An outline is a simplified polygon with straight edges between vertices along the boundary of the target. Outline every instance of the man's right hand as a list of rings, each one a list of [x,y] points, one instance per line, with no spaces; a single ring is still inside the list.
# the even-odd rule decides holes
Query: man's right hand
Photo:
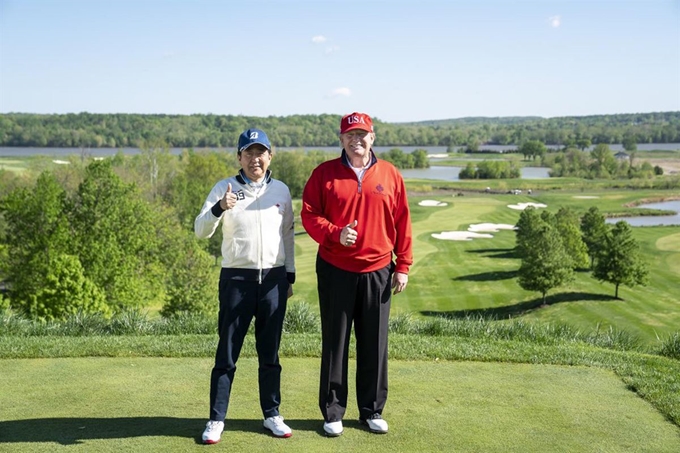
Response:
[[[345,226],[341,232],[340,237],[340,243],[343,245],[348,247],[356,243],[358,233],[355,229],[358,223],[355,219],[354,222]]]
[[[232,188],[231,183],[228,183],[227,191],[220,201],[220,206],[223,210],[227,210],[231,209],[235,206],[237,199],[236,194],[232,192]]]

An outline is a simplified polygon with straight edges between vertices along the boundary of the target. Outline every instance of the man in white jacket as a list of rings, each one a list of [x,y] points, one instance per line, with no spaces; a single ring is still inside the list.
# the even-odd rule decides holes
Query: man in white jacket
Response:
[[[283,182],[273,179],[268,168],[272,158],[271,145],[267,136],[262,130],[251,128],[240,134],[237,153],[241,168],[238,174],[218,182],[212,189],[195,221],[194,229],[198,238],[210,238],[222,222],[222,266],[219,285],[219,298],[220,306],[218,322],[219,340],[211,376],[210,395],[210,417],[202,436],[203,443],[212,444],[219,442],[224,426],[237,361],[251,320],[255,318],[256,347],[259,361],[258,376],[260,403],[264,418],[263,426],[275,436],[285,438],[290,437],[292,432],[279,413],[281,368],[278,353],[287,300],[292,293],[292,285],[295,281],[293,212],[291,196],[288,188]]]

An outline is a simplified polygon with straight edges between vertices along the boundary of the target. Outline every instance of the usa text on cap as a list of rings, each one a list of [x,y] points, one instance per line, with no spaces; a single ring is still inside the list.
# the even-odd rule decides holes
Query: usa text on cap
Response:
[[[345,133],[351,130],[358,129],[363,130],[369,132],[373,132],[373,126],[372,121],[370,116],[363,113],[355,112],[350,114],[349,114],[342,117],[341,121],[340,134]]]

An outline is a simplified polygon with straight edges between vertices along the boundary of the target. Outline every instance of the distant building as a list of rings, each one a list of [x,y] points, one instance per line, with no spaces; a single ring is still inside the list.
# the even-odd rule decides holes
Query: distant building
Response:
[[[621,151],[618,152],[614,154],[614,156],[616,159],[621,161],[624,160],[630,160],[630,157],[628,153]]]

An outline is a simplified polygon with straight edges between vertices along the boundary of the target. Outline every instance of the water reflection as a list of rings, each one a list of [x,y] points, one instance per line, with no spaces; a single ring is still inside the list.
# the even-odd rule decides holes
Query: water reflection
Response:
[[[41,155],[52,156],[64,156],[84,154],[95,157],[105,157],[114,156],[120,151],[124,154],[139,154],[139,149],[127,147],[121,148],[62,148],[40,147],[13,147],[0,147],[0,157],[8,157]],[[410,153],[417,149],[423,149],[430,155],[447,155],[448,148],[444,146],[374,146],[373,149],[379,154],[398,147],[405,153]],[[638,151],[650,151],[654,150],[673,151],[680,150],[680,143],[645,143],[637,145]],[[339,153],[341,147],[337,146],[326,147],[320,146],[298,147],[279,147],[275,145],[277,151],[301,150],[305,151],[316,150]],[[482,148],[497,152],[517,152],[517,145],[483,145]],[[468,160],[482,160],[488,157],[483,154],[473,155],[461,152],[450,154],[450,157],[461,158]],[[206,150],[234,152],[236,147],[212,147],[208,148],[194,147],[195,151]],[[609,144],[610,149],[614,152],[623,151],[624,149],[621,144]],[[180,155],[185,148],[170,148],[170,154]],[[546,145],[552,149],[560,149],[560,146],[552,145]],[[456,149],[460,151],[465,147],[457,145]],[[594,145],[587,150],[593,150]]]
[[[463,167],[436,166],[432,166],[426,169],[406,169],[400,170],[405,179],[428,179],[450,181],[455,181],[459,180],[459,174],[462,168]],[[542,179],[549,178],[549,168],[537,167],[524,167],[520,169],[520,174],[522,179]]]
[[[619,221],[623,220],[627,222],[632,226],[657,226],[680,225],[680,200],[676,200],[674,201],[669,201],[639,205],[638,207],[643,208],[663,210],[670,210],[675,211],[675,215],[661,216],[646,216],[607,218],[605,223],[614,224]]]

